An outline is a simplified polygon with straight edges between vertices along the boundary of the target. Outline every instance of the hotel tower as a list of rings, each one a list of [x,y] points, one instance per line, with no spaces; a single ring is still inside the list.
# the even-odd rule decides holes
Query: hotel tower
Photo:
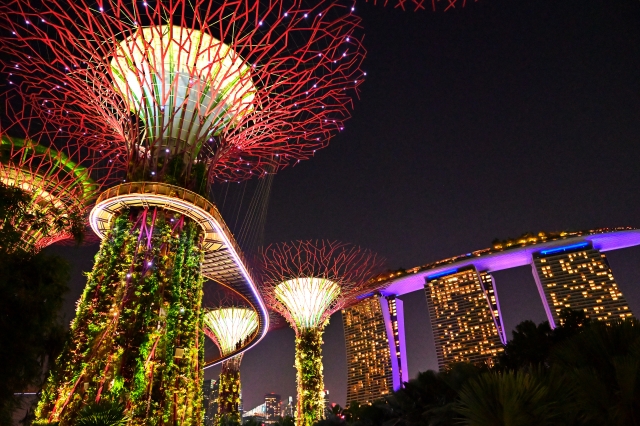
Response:
[[[553,328],[560,325],[558,313],[567,308],[584,312],[588,318],[601,321],[608,321],[624,319],[633,316],[627,303],[615,280],[611,269],[604,253],[594,249],[590,242],[581,242],[576,244],[543,250],[534,254],[532,264],[534,276],[550,323]]]
[[[376,295],[371,295],[353,306],[342,310],[342,314],[346,346],[347,362],[347,405],[355,401],[362,404],[368,404],[383,397],[400,388],[403,382],[408,381],[404,332],[403,311],[402,301],[393,297],[387,297]]]
[[[453,269],[426,276],[425,291],[434,338],[439,369],[443,370],[449,365],[456,362],[485,363],[492,364],[495,356],[503,350],[504,331],[502,325],[497,298],[493,288],[493,281],[490,274],[485,272],[478,273],[474,266],[460,270]]]

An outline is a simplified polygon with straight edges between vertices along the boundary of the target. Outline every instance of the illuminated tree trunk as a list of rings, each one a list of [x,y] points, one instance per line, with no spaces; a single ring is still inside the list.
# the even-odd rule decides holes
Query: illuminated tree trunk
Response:
[[[200,249],[201,231],[197,225],[179,215],[158,209],[137,209],[124,212],[116,218],[97,255],[95,264],[77,308],[76,316],[71,327],[71,335],[44,390],[35,416],[41,421],[59,421],[62,426],[73,425],[78,412],[87,404],[104,399],[123,402],[130,425],[202,425],[202,367],[204,356],[201,301],[203,280],[200,272],[203,254]]]
[[[321,327],[316,329],[309,329],[300,331],[296,337],[295,350],[295,365],[297,372],[297,399],[296,426],[311,426],[317,421],[324,417],[324,390],[322,356],[322,343],[323,345],[322,335],[323,331]]]
[[[240,366],[242,358],[242,353],[223,362],[220,375],[218,402],[218,420],[225,419],[241,422],[239,407],[240,403],[240,392],[241,388],[240,373]]]

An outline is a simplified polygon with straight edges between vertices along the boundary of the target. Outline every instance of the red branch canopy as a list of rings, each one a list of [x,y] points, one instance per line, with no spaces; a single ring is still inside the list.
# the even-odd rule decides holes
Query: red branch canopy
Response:
[[[82,220],[101,188],[109,183],[109,163],[105,164],[92,151],[84,149],[72,139],[58,134],[57,130],[38,117],[30,115],[28,108],[23,110],[21,99],[5,97],[2,113],[4,119],[10,119],[8,126],[0,125],[0,181],[5,185],[18,188],[27,194],[30,199],[27,212],[28,220],[21,216],[10,218],[11,224],[0,224],[14,227],[23,234],[21,244],[33,245],[37,250],[56,242],[72,237],[71,228],[76,220],[78,226],[82,226]],[[93,180],[90,176],[92,172],[100,170],[95,174],[100,178]]]
[[[360,68],[365,52],[360,39],[360,18],[353,13],[351,5],[341,5],[338,1],[266,0],[172,0],[124,1],[55,0],[42,2],[10,0],[0,6],[0,49],[5,55],[4,67],[10,84],[18,88],[46,118],[55,122],[63,132],[96,149],[135,180],[137,170],[153,175],[163,155],[189,157],[187,164],[206,164],[209,181],[239,180],[261,175],[312,156],[316,150],[325,147],[331,137],[342,130],[365,73]]]
[[[373,282],[372,278],[382,268],[384,261],[372,252],[350,244],[321,240],[319,241],[298,241],[271,245],[261,251],[260,264],[262,275],[262,292],[267,304],[286,319],[295,330],[299,327],[298,313],[291,310],[278,295],[278,289],[283,283],[294,286],[307,279],[319,279],[338,287],[337,292],[323,305],[309,299],[324,297],[320,294],[307,294],[303,296],[307,305],[324,306],[319,315],[317,323],[322,324],[335,312],[354,303],[361,297],[378,289],[378,285]]]
[[[429,9],[435,12],[440,10],[444,11],[448,11],[452,9],[465,7],[467,0],[395,0],[391,1],[387,0],[366,0],[371,1],[375,4],[381,3],[384,7],[388,6],[391,2],[395,7],[404,10],[408,9],[416,11]],[[474,2],[479,0],[468,0],[469,2],[474,1]]]

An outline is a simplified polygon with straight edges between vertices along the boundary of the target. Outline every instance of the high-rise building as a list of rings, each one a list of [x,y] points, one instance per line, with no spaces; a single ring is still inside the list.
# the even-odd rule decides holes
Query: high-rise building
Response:
[[[289,417],[293,418],[295,415],[295,404],[293,400],[293,396],[289,396],[287,402],[284,407],[283,409],[282,416],[285,417]]]
[[[219,382],[213,379],[211,380],[205,380],[203,386],[203,401],[204,423],[205,426],[213,426],[215,421],[215,417],[218,412],[218,404]]]
[[[615,280],[605,255],[593,247],[590,242],[586,241],[565,246],[546,249],[534,253],[532,265],[535,278],[550,324],[554,327],[560,324],[558,314],[565,308],[582,311],[591,319],[605,321],[624,319],[632,316],[630,309]]]
[[[274,393],[270,393],[265,395],[264,399],[265,409],[265,414],[266,420],[274,421],[281,416],[281,396]]]
[[[331,412],[331,408],[332,408],[329,397],[329,390],[325,389],[323,393],[324,395],[324,418],[327,418]]]
[[[456,362],[485,363],[492,364],[496,355],[503,350],[498,326],[494,320],[495,310],[500,321],[496,298],[496,309],[493,310],[487,295],[494,291],[493,282],[489,274],[483,273],[479,274],[473,266],[462,270],[452,269],[426,276],[425,291],[434,337],[439,368],[444,369],[449,365]],[[486,281],[482,281],[481,276],[485,277]]]
[[[367,404],[379,399],[397,389],[408,380],[406,363],[402,301],[393,297],[388,297],[373,295],[362,300],[357,304],[342,311],[347,357],[347,405],[354,401],[363,404]]]
[[[494,282],[492,274],[486,271],[480,273],[480,281],[486,298],[491,310],[491,314],[499,334],[502,344],[506,345],[507,341],[507,337],[506,330],[503,323],[497,291],[494,286]]]

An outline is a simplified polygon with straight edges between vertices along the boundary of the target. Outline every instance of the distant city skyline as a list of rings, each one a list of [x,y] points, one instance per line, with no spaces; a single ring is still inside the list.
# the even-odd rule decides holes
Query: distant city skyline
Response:
[[[265,410],[265,416],[267,421],[274,421],[281,416],[281,395],[273,393],[269,393],[264,396]]]
[[[210,379],[208,380],[204,380],[203,389],[203,402],[204,422],[204,426],[215,426],[215,417],[218,413],[219,380],[214,379]]]
[[[295,412],[295,404],[293,396],[289,396],[286,402],[282,401],[281,395],[272,392],[264,395],[263,403],[246,411],[242,415],[243,419],[253,418],[266,424],[274,424],[279,418],[289,416],[293,417]]]

